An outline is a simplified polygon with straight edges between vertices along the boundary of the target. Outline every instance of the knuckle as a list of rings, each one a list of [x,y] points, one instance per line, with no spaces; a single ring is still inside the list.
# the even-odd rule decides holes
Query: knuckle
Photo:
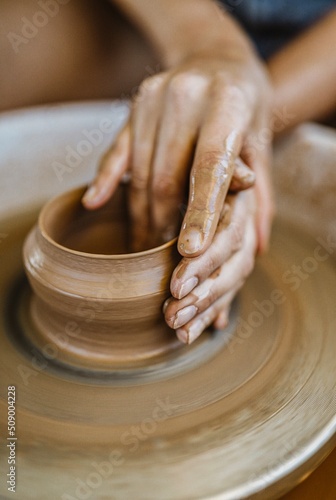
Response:
[[[217,294],[213,286],[210,286],[206,292],[201,295],[197,303],[197,307],[198,306],[200,311],[204,311],[214,304],[214,303],[217,299]]]
[[[207,276],[208,276],[214,272],[217,268],[219,265],[220,259],[220,255],[219,251],[215,251],[211,253],[210,253],[207,259],[207,261],[204,267],[207,274]]]
[[[182,96],[184,97],[193,91],[196,81],[197,77],[195,75],[188,73],[181,73],[174,75],[171,79],[169,83],[169,91],[174,97],[178,97]]]
[[[136,191],[141,191],[146,189],[147,187],[148,181],[147,177],[141,174],[134,171],[132,172],[131,183],[131,189],[135,190]]]
[[[222,77],[216,77],[215,80],[213,91],[214,96],[220,101],[225,103],[226,107],[226,114],[229,116],[234,116],[235,113],[246,113],[246,109],[250,107],[253,102],[253,98],[250,96],[251,92],[246,86],[238,85],[238,84],[225,81]]]
[[[244,91],[243,87],[235,83],[227,81],[227,75],[219,73],[215,79],[215,83],[220,90],[222,96],[228,99],[236,101],[245,100],[246,96],[245,89]]]
[[[231,243],[233,251],[236,251],[240,249],[242,245],[243,239],[243,231],[241,226],[236,222],[232,222],[230,226],[230,231]]]
[[[214,174],[217,172],[222,172],[223,169],[227,167],[227,163],[225,161],[225,156],[223,151],[219,150],[213,150],[215,149],[203,152],[198,156],[198,166],[204,174]]]
[[[211,321],[208,320],[209,316],[208,311],[203,311],[198,317],[197,319],[198,329],[201,334],[205,329],[206,327],[210,325]]]
[[[211,308],[210,310],[205,313],[204,317],[202,317],[201,321],[202,327],[202,331],[204,331],[207,327],[211,325],[214,319],[215,313],[215,312],[214,308]]]
[[[232,84],[228,84],[224,90],[225,94],[229,99],[236,100],[240,102],[245,100],[245,93],[243,89],[240,86]]]
[[[207,299],[208,305],[208,307],[214,303],[217,299],[218,298],[218,294],[215,289],[214,287],[210,287]]]
[[[138,98],[140,95],[143,99],[144,98],[148,96],[151,96],[156,93],[161,86],[163,82],[164,78],[164,74],[157,74],[159,75],[154,75],[144,79],[142,82],[139,87]]]
[[[172,178],[168,176],[156,176],[153,180],[152,188],[154,197],[162,199],[163,198],[174,199],[178,197],[179,193],[179,189],[176,182]]]

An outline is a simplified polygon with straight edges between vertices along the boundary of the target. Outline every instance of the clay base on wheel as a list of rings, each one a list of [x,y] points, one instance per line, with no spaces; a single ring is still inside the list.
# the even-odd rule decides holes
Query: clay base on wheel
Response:
[[[283,213],[289,216],[275,225],[271,254],[259,260],[255,271],[242,291],[232,312],[230,328],[224,332],[208,332],[193,346],[176,351],[156,363],[131,369],[96,371],[70,368],[59,362],[57,350],[50,345],[34,347],[29,342],[31,292],[23,278],[21,253],[23,240],[36,219],[37,209],[51,196],[85,183],[93,177],[98,159],[123,123],[127,111],[121,103],[91,103],[23,110],[3,115],[0,121],[1,169],[0,264],[0,318],[1,436],[7,436],[7,386],[16,386],[17,435],[17,498],[21,500],[69,499],[178,500],[208,499],[277,498],[307,476],[327,454],[335,443],[335,355],[336,347],[334,298],[336,285],[334,212],[335,188],[334,148],[335,137],[311,126],[292,136],[277,156],[276,183]],[[69,150],[76,151],[88,137],[82,132],[96,130],[105,119],[111,120],[111,131],[98,146],[88,144],[92,154],[81,155],[76,165],[67,163]],[[0,497],[11,498],[3,473],[8,471],[7,450],[3,448],[1,459]],[[317,175],[316,164],[324,172],[325,176]],[[309,237],[306,228],[317,236]],[[301,222],[295,226],[289,220]]]
[[[28,342],[26,334],[27,320],[25,309],[31,293],[18,279],[22,271],[21,245],[32,220],[16,217],[16,231],[2,243],[1,334],[1,370],[2,388],[15,384],[17,392],[18,469],[20,473],[20,487],[25,489],[25,499],[64,498],[84,498],[84,491],[92,491],[93,498],[106,499],[112,490],[115,498],[160,499],[233,498],[275,498],[289,489],[305,474],[318,464],[332,446],[335,404],[334,382],[336,341],[334,318],[335,262],[319,242],[306,236],[288,223],[278,222],[275,227],[271,253],[259,261],[255,271],[240,295],[232,319],[233,327],[227,331],[209,333],[189,350],[148,369],[95,374],[65,368],[57,363],[57,352],[48,347],[42,354]],[[293,266],[304,266],[306,278],[299,279],[295,274]],[[5,412],[5,394],[1,394],[1,408]],[[6,488],[2,486],[1,494],[6,495]]]

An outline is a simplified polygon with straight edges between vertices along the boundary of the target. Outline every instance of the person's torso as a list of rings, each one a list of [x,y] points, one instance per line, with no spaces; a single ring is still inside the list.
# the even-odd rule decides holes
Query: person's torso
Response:
[[[255,41],[262,54],[266,57],[279,48],[296,35],[306,28],[311,25],[336,6],[336,0],[220,0],[227,11],[239,20],[246,30]]]

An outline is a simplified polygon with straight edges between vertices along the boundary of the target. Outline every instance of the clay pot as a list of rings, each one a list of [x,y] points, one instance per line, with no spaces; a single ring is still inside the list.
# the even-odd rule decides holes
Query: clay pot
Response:
[[[170,295],[169,288],[171,274],[179,259],[176,247],[176,238],[156,248],[136,253],[129,253],[129,218],[126,200],[126,186],[120,186],[117,192],[106,206],[96,211],[86,211],[80,201],[85,188],[73,190],[53,199],[45,205],[40,214],[37,224],[26,239],[24,247],[24,261],[26,272],[35,294],[31,304],[31,313],[34,326],[31,333],[33,343],[41,349],[50,343],[57,351],[57,361],[75,366],[102,370],[134,366],[154,360],[181,345],[164,321],[162,311],[163,302]]]

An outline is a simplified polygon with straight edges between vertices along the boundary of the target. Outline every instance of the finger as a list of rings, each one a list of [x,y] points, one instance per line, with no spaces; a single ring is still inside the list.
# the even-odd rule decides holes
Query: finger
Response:
[[[256,183],[257,211],[258,250],[260,254],[264,253],[268,250],[273,219],[275,210],[274,206],[273,189],[271,178],[270,170],[266,163],[269,159],[260,158],[260,167],[256,166],[255,168],[256,174],[258,179]]]
[[[183,327],[176,330],[176,335],[180,341],[186,344],[190,344],[196,340],[203,332],[203,331],[213,323],[221,312],[227,310],[229,306],[236,294],[236,291],[234,290],[222,297],[204,312],[200,314],[194,319],[189,322]]]
[[[151,215],[152,229],[167,241],[175,236],[179,221],[179,207],[185,197],[186,190],[187,176],[201,117],[204,110],[204,101],[202,97],[206,89],[207,82],[202,76],[186,73],[173,76],[166,88],[165,97],[165,103],[162,114],[162,120],[160,124],[152,170],[151,191]]]
[[[176,299],[181,299],[189,293],[199,284],[209,277],[214,271],[231,257],[236,252],[241,248],[248,218],[247,213],[248,206],[247,202],[250,195],[247,191],[234,197],[228,197],[228,202],[225,207],[218,225],[214,239],[210,248],[198,257],[190,258],[183,258],[173,273],[171,281],[171,293]]]
[[[269,125],[269,113],[267,92],[265,98],[259,105],[259,113],[256,115],[254,124],[249,135],[246,139],[241,155],[246,164],[250,166],[256,173],[256,184],[255,184],[257,200],[257,216],[258,248],[259,252],[262,253],[268,248],[274,211],[273,194],[273,187],[271,177],[271,151],[273,135],[271,127]]]
[[[262,177],[256,187],[257,199],[257,204],[258,208],[257,215],[258,245],[258,250],[261,254],[267,251],[269,247],[270,238],[271,234],[272,222],[274,215],[274,205],[271,188],[269,186],[269,182],[266,178],[262,179]]]
[[[228,307],[222,310],[214,321],[213,326],[214,324],[214,328],[219,329],[221,330],[226,328],[228,326],[229,322],[230,305],[229,303]]]
[[[255,173],[240,159],[242,158],[237,158],[235,162],[235,166],[230,186],[230,191],[238,191],[245,190],[251,187],[255,184],[255,177],[256,179]]]
[[[190,316],[193,311],[193,316],[205,311],[222,296],[234,289],[241,286],[254,267],[254,263],[256,244],[256,238],[254,225],[254,221],[251,220],[247,227],[244,244],[241,250],[234,255],[231,259],[222,266],[184,298],[180,300],[171,301],[166,309],[165,314],[166,322],[170,327],[175,329],[179,328],[192,318]]]
[[[149,193],[153,154],[154,153],[157,133],[162,106],[162,96],[164,81],[164,76],[161,74],[149,78],[144,81],[140,88],[139,95],[136,99],[132,112],[132,142],[131,175],[129,205],[132,224],[132,242],[133,250],[142,250],[149,246],[150,222]]]
[[[271,160],[270,145],[266,142],[258,147],[256,139],[250,138],[246,153],[243,149],[242,155],[246,161],[256,173],[256,181],[255,185],[257,202],[257,221],[258,243],[258,249],[259,253],[265,252],[269,245],[272,223],[274,215],[274,200],[270,166]]]
[[[235,160],[239,156],[243,139],[251,119],[251,106],[247,101],[244,92],[234,87],[227,87],[217,93],[218,98],[213,98],[212,103],[200,133],[190,178],[190,189],[188,207],[183,223],[178,243],[179,252],[184,256],[198,256],[208,248],[215,233],[221,209],[229,187],[233,173]]]
[[[111,148],[106,152],[101,161],[98,173],[91,185],[82,198],[83,205],[88,209],[95,209],[105,204],[113,194],[119,183],[129,166],[130,154],[130,147],[131,143],[130,138],[130,124],[128,121],[127,123],[120,132]]]

